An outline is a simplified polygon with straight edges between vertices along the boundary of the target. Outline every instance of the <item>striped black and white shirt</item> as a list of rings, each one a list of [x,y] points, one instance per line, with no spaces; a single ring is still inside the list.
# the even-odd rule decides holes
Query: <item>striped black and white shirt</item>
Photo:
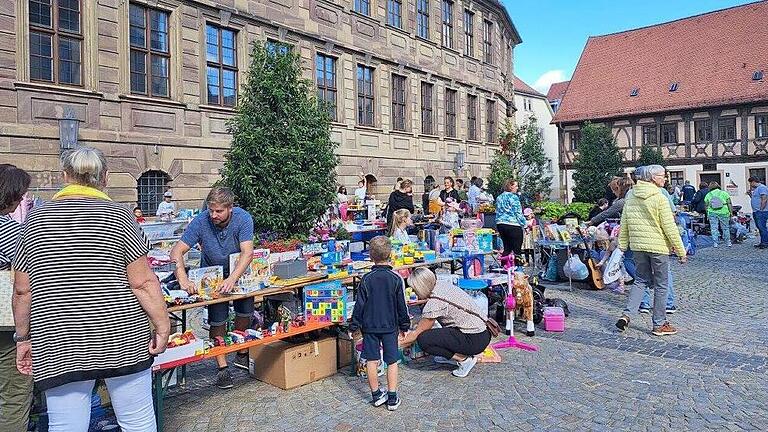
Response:
[[[14,256],[17,243],[22,231],[21,225],[7,215],[0,215],[0,271],[10,270]]]
[[[149,244],[129,210],[119,204],[97,199],[79,198],[54,201],[37,208],[30,213],[17,248],[14,269],[29,274],[31,289],[30,333],[32,344],[33,378],[42,391],[72,382],[127,375],[151,368],[152,360],[148,352],[150,333],[149,321],[128,283],[126,265],[148,254]]]

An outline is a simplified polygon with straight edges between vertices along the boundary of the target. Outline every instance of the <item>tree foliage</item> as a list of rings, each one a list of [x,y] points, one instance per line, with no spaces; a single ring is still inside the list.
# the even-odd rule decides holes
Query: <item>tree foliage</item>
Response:
[[[550,168],[550,161],[547,157],[544,150],[544,142],[535,117],[531,115],[524,124],[517,126],[509,120],[505,122],[500,133],[501,150],[497,152],[492,161],[489,189],[495,196],[502,192],[504,182],[510,177],[518,180],[521,194],[529,198],[539,195],[544,198],[548,197],[551,191],[552,174]]]
[[[612,177],[622,174],[622,158],[610,129],[604,126],[586,122],[581,130],[581,139],[577,146],[578,154],[574,162],[574,201],[592,203],[605,196],[605,190]]]
[[[337,146],[330,138],[330,119],[326,107],[318,104],[312,82],[303,78],[299,55],[291,50],[267,49],[263,43],[257,42],[252,47],[246,83],[241,87],[236,114],[227,124],[233,137],[231,148],[228,152],[222,173],[224,183],[235,192],[239,204],[253,215],[256,229],[260,231],[276,231],[285,235],[306,234],[335,198],[336,168],[338,161],[334,152]]]
[[[640,150],[640,156],[637,162],[638,166],[657,165],[665,166],[666,164],[663,156],[660,150],[655,146],[643,144]]]

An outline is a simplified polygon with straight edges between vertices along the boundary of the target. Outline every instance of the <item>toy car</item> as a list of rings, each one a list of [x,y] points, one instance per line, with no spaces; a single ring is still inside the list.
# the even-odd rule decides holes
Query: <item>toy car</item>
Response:
[[[214,339],[214,346],[225,346],[225,339],[220,336],[216,336]]]

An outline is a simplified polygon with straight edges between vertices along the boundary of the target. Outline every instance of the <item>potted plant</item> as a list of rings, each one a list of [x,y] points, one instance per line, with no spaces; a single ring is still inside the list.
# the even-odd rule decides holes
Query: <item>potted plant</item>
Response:
[[[490,203],[482,203],[478,208],[478,213],[480,214],[483,221],[483,227],[487,228],[496,229],[496,209],[494,205]]]

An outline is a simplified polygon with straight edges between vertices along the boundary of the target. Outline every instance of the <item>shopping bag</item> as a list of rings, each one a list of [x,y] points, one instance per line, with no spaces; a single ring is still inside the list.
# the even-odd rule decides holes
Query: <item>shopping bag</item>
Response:
[[[574,254],[570,256],[566,262],[563,270],[565,275],[571,279],[581,281],[587,279],[589,276],[589,271],[586,265],[582,262],[578,256]]]
[[[606,285],[614,282],[625,276],[624,275],[623,268],[623,253],[618,248],[613,251],[608,260],[605,267],[605,271],[603,273],[603,281]]]

